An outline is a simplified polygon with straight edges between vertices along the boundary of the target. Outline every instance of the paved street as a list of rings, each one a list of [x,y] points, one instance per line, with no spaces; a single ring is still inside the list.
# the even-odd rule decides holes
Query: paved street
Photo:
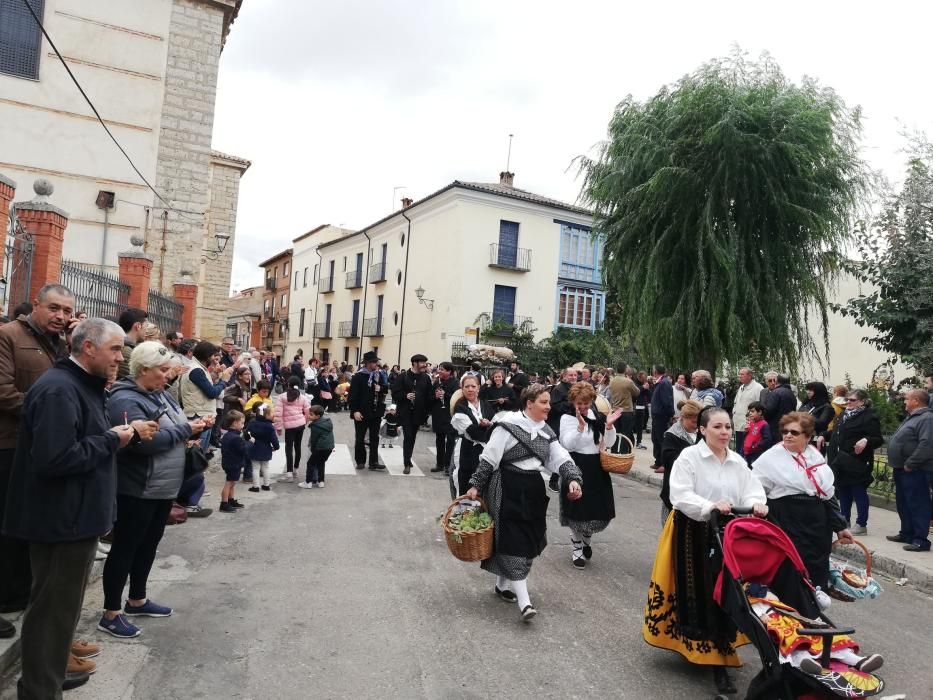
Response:
[[[394,465],[390,473],[350,472],[348,417],[334,416],[342,458],[334,458],[325,490],[307,491],[282,483],[268,494],[237,493],[247,506],[241,514],[220,514],[167,529],[148,591],[155,600],[176,607],[172,618],[142,621],[143,635],[136,641],[122,642],[92,631],[102,598],[98,581],[89,590],[83,630],[106,643],[99,670],[86,687],[66,694],[68,700],[140,698],[488,698],[655,698],[712,697],[710,680],[672,654],[645,646],[640,634],[644,598],[660,524],[656,489],[615,476],[618,517],[608,531],[594,540],[595,558],[584,572],[571,568],[567,532],[556,524],[556,503],[552,501],[548,548],[533,569],[529,588],[540,615],[528,626],[519,621],[517,608],[494,597],[490,575],[450,557],[434,519],[449,501],[446,482],[427,473],[433,461],[433,434],[419,433],[416,462],[427,476],[404,477]],[[887,582],[885,594],[878,600],[852,604],[835,603],[832,612],[837,622],[855,625],[863,648],[885,654],[886,696],[904,692],[908,698],[929,699],[933,676],[928,659],[933,610],[929,596]],[[759,667],[754,651],[746,647],[738,686],[743,687]],[[212,473],[206,505],[217,506],[220,473]],[[384,451],[390,466],[401,462],[401,448]],[[8,681],[0,698],[14,697]]]

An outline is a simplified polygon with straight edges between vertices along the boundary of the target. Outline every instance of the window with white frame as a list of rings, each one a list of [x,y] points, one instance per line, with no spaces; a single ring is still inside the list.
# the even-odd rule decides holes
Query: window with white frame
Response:
[[[577,287],[561,286],[559,290],[557,326],[589,330],[596,330],[602,326],[605,313],[605,294],[598,290]]]
[[[287,295],[283,294],[281,295],[280,304],[280,309],[285,309],[287,306]]]
[[[560,270],[559,274],[560,278],[596,283],[600,283],[600,268],[602,249],[602,243],[599,237],[592,235],[589,229],[561,223]]]

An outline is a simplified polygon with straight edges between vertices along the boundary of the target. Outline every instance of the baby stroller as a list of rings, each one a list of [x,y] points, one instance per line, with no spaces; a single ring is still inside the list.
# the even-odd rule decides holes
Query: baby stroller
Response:
[[[714,511],[711,525],[723,554],[723,566],[714,591],[714,598],[757,649],[763,668],[751,682],[746,696],[746,700],[816,700],[839,697],[848,698],[871,697],[883,691],[884,681],[873,674],[850,667],[831,657],[833,640],[854,633],[853,628],[839,628],[820,611],[807,571],[793,543],[777,525],[757,518],[733,518],[721,527],[723,519]],[[754,611],[745,585],[764,586],[784,604],[799,613],[798,622],[806,623],[796,630],[796,634],[822,638],[823,648],[819,661],[822,671],[817,674],[807,673],[788,663],[782,663],[778,647],[765,624]],[[732,509],[735,515],[751,514],[749,510]],[[809,621],[818,621],[821,625],[810,625]]]

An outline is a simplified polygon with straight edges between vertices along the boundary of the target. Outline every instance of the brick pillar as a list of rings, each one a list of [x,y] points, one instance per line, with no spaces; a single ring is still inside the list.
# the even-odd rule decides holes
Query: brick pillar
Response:
[[[63,240],[65,230],[68,224],[68,213],[49,203],[48,197],[55,190],[50,182],[41,178],[35,181],[33,188],[37,195],[34,200],[14,204],[22,229],[33,236],[34,249],[28,298],[31,302],[36,299],[39,289],[48,283],[60,283]]]
[[[0,261],[3,261],[5,250],[5,240],[7,233],[7,225],[9,213],[9,207],[15,193],[16,183],[12,180],[0,174]]]
[[[154,259],[139,251],[127,251],[118,254],[119,274],[120,280],[130,286],[128,301],[130,307],[148,310],[148,296]]]
[[[174,298],[177,303],[182,304],[183,308],[180,331],[187,338],[191,337],[194,333],[198,291],[198,285],[187,278],[183,278],[174,284],[173,288]]]

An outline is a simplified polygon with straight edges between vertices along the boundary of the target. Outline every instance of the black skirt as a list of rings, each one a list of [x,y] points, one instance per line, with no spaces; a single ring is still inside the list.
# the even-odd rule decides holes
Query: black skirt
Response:
[[[801,494],[768,500],[769,519],[780,527],[792,541],[807,569],[812,584],[826,590],[828,585],[830,551],[832,544],[833,534],[827,504],[820,497]]]
[[[479,462],[479,458],[485,446],[483,443],[475,443],[465,438],[461,438],[459,458],[459,465],[456,472],[457,476],[458,493],[463,494],[471,487],[470,480],[475,472]]]
[[[609,474],[601,468],[599,455],[572,452],[571,457],[582,472],[583,482],[583,497],[575,502],[568,499],[568,484],[562,484],[561,495],[561,513],[562,519],[579,522],[596,521],[608,521],[615,517],[615,508],[611,478]]]
[[[502,485],[501,503],[495,525],[497,530],[497,554],[525,557],[530,559],[539,555],[546,548],[546,518],[549,499],[546,493],[544,482],[539,471],[528,471],[511,468],[500,468]]]

